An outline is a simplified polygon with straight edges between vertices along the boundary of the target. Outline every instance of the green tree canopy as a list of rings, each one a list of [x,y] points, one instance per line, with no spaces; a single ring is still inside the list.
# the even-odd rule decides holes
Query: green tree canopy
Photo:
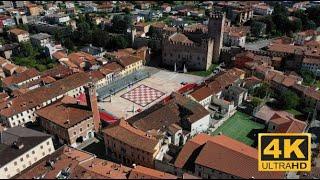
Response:
[[[269,93],[269,96],[272,92],[272,90],[269,84],[265,83],[262,84],[262,85],[254,89],[253,96],[261,98],[265,98]]]
[[[285,109],[293,109],[297,107],[299,105],[300,101],[300,97],[294,92],[290,90],[285,90],[287,91],[282,91],[280,95],[280,100],[283,106],[281,106]]]
[[[262,22],[256,21],[252,21],[251,26],[251,32],[253,36],[258,37],[262,35],[265,24]]]
[[[112,21],[112,28],[113,32],[118,33],[122,33],[122,34],[126,33],[127,29],[132,26],[132,17],[129,15],[115,15],[112,20],[111,23]]]
[[[308,8],[307,8],[305,12],[308,16],[308,17],[310,20],[314,21],[314,23],[318,26],[320,26],[320,6],[312,6]]]
[[[312,85],[314,82],[316,77],[315,76],[311,71],[307,70],[301,70],[300,73],[303,78],[303,80],[304,84],[308,85]]]

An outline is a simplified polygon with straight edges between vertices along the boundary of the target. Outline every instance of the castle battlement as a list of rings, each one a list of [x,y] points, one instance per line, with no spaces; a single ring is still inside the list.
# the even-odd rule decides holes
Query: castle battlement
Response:
[[[176,42],[169,40],[169,44],[174,45],[179,45],[189,47],[200,47],[198,46],[194,43],[188,43],[180,42]]]
[[[220,19],[223,19],[224,17],[224,13],[222,12],[217,12],[219,11],[211,13],[210,12],[209,18],[214,19],[218,19],[216,20]]]
[[[208,47],[208,43],[210,40],[213,44],[214,43],[213,40],[207,39],[202,39],[201,43],[200,44],[198,43],[189,43],[179,42],[175,42],[170,40],[166,40],[165,44],[166,42],[169,45],[174,45],[174,46],[178,45],[183,46],[187,48],[194,49],[199,49],[206,50]]]
[[[192,33],[199,32],[206,33],[206,30],[205,32],[203,28],[198,28],[198,27],[195,29],[186,29],[182,30],[182,33]]]

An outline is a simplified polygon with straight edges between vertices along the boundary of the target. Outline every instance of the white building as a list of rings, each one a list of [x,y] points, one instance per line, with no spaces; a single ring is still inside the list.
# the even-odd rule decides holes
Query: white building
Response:
[[[79,96],[80,94],[84,92],[84,87],[87,83],[91,81],[89,75],[85,73],[76,73],[46,86],[43,86],[34,90],[26,92],[26,93],[15,98],[9,101],[6,108],[5,108],[0,112],[0,116],[1,120],[6,126],[10,127],[14,127],[19,125],[23,126],[25,123],[32,122],[36,121],[36,116],[35,111],[48,105],[56,101],[66,95],[73,97]]]
[[[306,41],[307,42],[312,40],[320,42],[320,32],[319,32],[315,30],[305,30],[307,31],[300,32],[295,35],[294,39],[294,43],[298,45],[304,45]]]
[[[310,58],[304,58],[302,62],[302,66],[301,68],[309,71],[313,73],[314,73],[315,76],[319,77],[320,75],[320,59]]]
[[[15,28],[8,30],[8,34],[9,38],[10,38],[18,42],[25,42],[30,40],[29,35],[29,33],[28,32],[18,28]]]
[[[43,158],[53,153],[55,149],[54,148],[51,136],[43,133],[26,128],[20,127],[15,127],[1,132],[0,141],[0,145],[1,149],[0,154],[0,179],[7,179],[11,178],[34,164]]]
[[[31,36],[30,37],[31,43],[36,46],[46,47],[45,46],[45,45],[51,42],[51,35],[50,35],[46,33],[37,33],[39,34],[35,34]]]
[[[229,46],[237,46],[244,47],[246,42],[246,34],[242,32],[224,32],[223,39],[223,41],[224,45]]]
[[[65,14],[53,14],[46,16],[47,21],[51,24],[61,24],[68,25],[70,20],[70,19],[69,15]]]
[[[260,3],[258,4],[253,6],[254,12],[256,14],[265,16],[270,15],[273,13],[273,8],[268,5],[264,3]]]
[[[62,51],[66,49],[64,48],[63,48],[61,44],[58,44],[48,43],[46,44],[45,45],[45,50],[48,57],[49,55],[52,60],[53,58],[53,54],[58,51]]]

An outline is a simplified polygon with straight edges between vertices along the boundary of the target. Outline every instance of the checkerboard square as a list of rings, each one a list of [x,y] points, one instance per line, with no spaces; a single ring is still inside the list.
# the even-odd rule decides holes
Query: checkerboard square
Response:
[[[151,103],[165,94],[165,93],[162,92],[158,90],[152,88],[145,85],[140,85],[132,90],[120,96],[121,97],[130,101],[143,107],[144,107]]]

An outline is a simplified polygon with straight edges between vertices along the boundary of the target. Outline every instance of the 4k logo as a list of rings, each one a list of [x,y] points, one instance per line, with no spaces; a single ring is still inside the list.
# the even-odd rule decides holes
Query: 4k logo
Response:
[[[308,133],[259,133],[258,146],[259,160],[258,167],[259,171],[311,171],[311,135]]]

